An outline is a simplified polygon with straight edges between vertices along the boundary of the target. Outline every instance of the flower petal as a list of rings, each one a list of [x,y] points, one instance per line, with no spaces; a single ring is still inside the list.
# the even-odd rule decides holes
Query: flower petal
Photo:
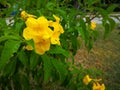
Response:
[[[88,85],[92,79],[88,76],[90,75],[86,75],[83,80],[83,83],[86,85]]]

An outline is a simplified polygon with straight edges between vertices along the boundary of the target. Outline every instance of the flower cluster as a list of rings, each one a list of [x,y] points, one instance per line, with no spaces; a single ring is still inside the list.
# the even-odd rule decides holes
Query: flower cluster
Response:
[[[93,30],[96,28],[96,22],[91,22],[90,29]]]
[[[86,75],[83,80],[83,82],[86,86],[87,85],[92,81],[93,81],[93,90],[105,90],[105,85],[103,84],[100,85],[99,81],[101,81],[101,79],[93,79],[88,76],[90,75]]]
[[[61,45],[60,44],[60,40],[59,38],[60,34],[64,32],[63,28],[60,24],[60,18],[54,15],[52,16],[54,17],[56,21],[48,20],[43,16],[40,17],[36,19],[34,15],[31,15],[27,13],[24,11],[22,11],[21,14],[22,19],[26,20],[25,25],[26,23],[26,27],[23,31],[23,36],[25,39],[26,40],[31,40],[31,38],[34,42],[34,47],[30,46],[26,46],[26,49],[29,50],[33,50],[33,48],[35,48],[35,52],[38,54],[42,55],[43,54],[50,49],[50,45],[53,44]]]

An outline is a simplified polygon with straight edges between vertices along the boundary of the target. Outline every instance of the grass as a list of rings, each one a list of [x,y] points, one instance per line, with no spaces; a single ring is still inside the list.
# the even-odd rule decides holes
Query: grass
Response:
[[[89,54],[85,48],[80,48],[77,53],[75,57],[75,61],[78,63],[81,63],[84,68],[89,68],[93,69],[95,68],[102,71],[102,75],[99,77],[102,77],[106,86],[106,90],[120,90],[120,56],[119,58],[120,54],[120,29],[117,28],[110,33],[106,39],[103,39],[103,28],[101,25],[97,25],[99,26],[95,29],[100,31],[99,32],[100,35],[98,39],[95,43],[91,51],[90,52]]]

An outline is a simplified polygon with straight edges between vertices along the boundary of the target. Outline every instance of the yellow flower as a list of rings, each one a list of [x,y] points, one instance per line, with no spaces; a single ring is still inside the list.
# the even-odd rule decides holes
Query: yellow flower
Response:
[[[84,84],[87,85],[91,82],[92,79],[88,76],[90,75],[86,75],[83,80]]]
[[[60,22],[60,18],[54,15],[53,16],[56,20],[55,22],[51,21],[49,21],[43,16],[40,17],[36,19],[35,20],[34,15],[31,15],[27,13],[24,11],[21,12],[21,17],[24,19],[26,19],[25,25],[26,23],[26,27],[23,31],[23,36],[26,40],[30,40],[33,39],[34,43],[35,52],[41,55],[43,54],[50,49],[50,44],[56,44],[60,45],[59,37],[61,33],[65,32],[64,31],[62,27],[59,22]],[[26,46],[27,51],[28,50],[32,50],[32,46]]]
[[[24,48],[28,50],[33,50],[33,47],[29,45],[28,45]]]
[[[40,54],[44,54],[45,52],[46,51],[50,49],[50,37],[51,37],[53,32],[48,26],[48,24],[49,26],[48,21],[45,17],[42,16],[37,19],[33,18],[31,18],[31,17],[26,20],[26,26],[27,26],[23,31],[23,36],[26,40],[30,40],[33,39],[35,47],[35,49],[36,53]]]
[[[96,83],[93,83],[93,90],[105,90],[105,85],[104,84],[100,85],[97,81]]]
[[[33,18],[37,17],[36,16],[26,13],[28,12],[22,11],[21,13],[21,17],[24,21],[25,20],[30,17]]]
[[[54,15],[52,16],[57,20],[55,22],[51,21],[49,21],[50,28],[51,27],[53,27],[53,33],[51,39],[51,44],[56,44],[60,45],[59,37],[61,33],[64,33],[64,31],[62,27],[59,22],[60,20],[60,18]]]
[[[41,42],[35,43],[35,49],[36,53],[42,55],[43,54],[50,49],[50,40],[48,39],[44,40],[41,40]]]
[[[95,22],[91,22],[90,29],[94,30],[96,27],[96,23]]]
[[[59,40],[60,33],[58,32],[53,32],[51,39],[51,44],[55,44],[60,45],[60,38]]]

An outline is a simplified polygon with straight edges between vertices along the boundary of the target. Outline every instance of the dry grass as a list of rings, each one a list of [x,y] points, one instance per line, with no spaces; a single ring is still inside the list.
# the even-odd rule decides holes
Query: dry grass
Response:
[[[104,78],[104,81],[108,90],[120,90],[120,33],[119,35],[120,30],[118,29],[115,30],[111,33],[109,35],[104,41],[101,36],[99,38],[95,44],[94,45],[91,51],[88,53],[86,49],[82,47],[79,49],[75,57],[75,62],[77,63],[81,63],[82,67],[85,68],[92,68],[90,69],[96,68],[103,71],[102,77]],[[98,27],[99,30],[100,28],[100,33],[104,32],[103,31],[101,27],[102,26]]]

